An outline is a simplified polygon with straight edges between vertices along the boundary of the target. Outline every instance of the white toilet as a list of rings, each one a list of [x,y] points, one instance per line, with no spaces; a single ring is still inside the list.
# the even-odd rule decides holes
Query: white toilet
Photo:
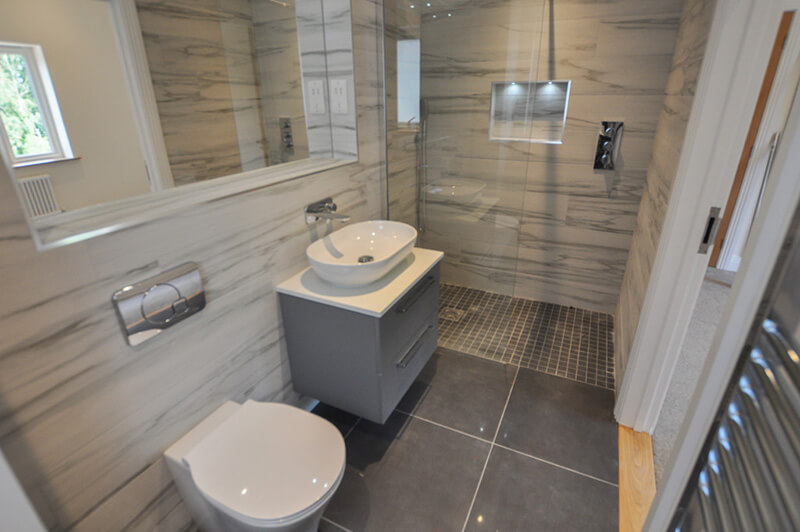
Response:
[[[248,401],[243,404],[227,402],[164,452],[167,464],[179,491],[198,525],[205,532],[316,532],[324,509],[341,482],[345,467],[345,447],[343,438],[337,428],[323,418],[287,404]]]

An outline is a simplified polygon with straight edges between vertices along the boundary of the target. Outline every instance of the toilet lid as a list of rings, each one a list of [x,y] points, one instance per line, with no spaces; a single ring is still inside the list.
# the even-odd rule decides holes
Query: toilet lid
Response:
[[[342,436],[331,423],[309,412],[284,404],[247,401],[230,417],[189,451],[184,457],[196,485],[212,502],[252,520],[272,520],[283,519],[305,511],[313,506],[331,490],[339,479],[345,465],[345,448]]]

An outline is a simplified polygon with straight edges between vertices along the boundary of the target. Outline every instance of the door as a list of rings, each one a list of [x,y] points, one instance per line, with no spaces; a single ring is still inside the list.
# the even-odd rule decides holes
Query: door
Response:
[[[800,40],[797,34],[797,26],[792,26],[794,11],[784,12],[779,24],[758,99],[739,161],[734,180],[721,220],[720,225],[709,260],[709,266],[730,271],[738,271],[744,245],[749,233],[762,192],[771,168],[771,163],[792,102],[799,75],[797,58],[800,53]]]
[[[744,411],[741,394],[736,396],[742,374],[759,368],[743,369],[751,358],[753,348],[776,340],[764,326],[764,318],[780,324],[777,330],[789,346],[800,338],[794,316],[775,303],[792,293],[781,289],[791,252],[797,249],[800,196],[800,106],[795,103],[791,108],[782,140],[776,152],[773,171],[765,189],[761,206],[752,227],[752,235],[744,249],[741,268],[702,370],[688,410],[678,435],[678,445],[669,460],[651,508],[644,530],[660,531],[667,529],[692,504],[699,507],[700,499],[692,503],[683,495],[705,482],[705,488],[716,482],[715,492],[726,509],[738,512],[737,503],[745,504],[743,511],[753,507],[746,497],[753,496],[769,507],[783,507],[755,493],[775,492],[770,481],[756,481],[767,490],[758,490],[740,482],[725,485],[707,472],[702,480],[699,475],[709,463],[716,467],[724,462],[732,464],[729,480],[747,480],[758,475],[753,468],[739,464],[728,454],[724,455],[718,448],[730,444],[732,438],[722,435],[712,456],[713,445],[734,400],[739,402],[734,411]],[[739,440],[753,433],[759,446],[766,437],[786,441],[784,426],[794,431],[800,424],[786,413],[792,410],[784,406],[771,406],[773,411],[780,407],[783,412],[779,425],[770,421],[768,430],[739,432]],[[756,517],[723,515],[715,505],[714,514],[726,526],[748,519],[766,519],[758,507]],[[769,393],[769,401],[779,403],[781,396],[790,396],[797,381],[796,376],[780,387],[780,393]],[[780,456],[788,446],[781,444],[778,452],[772,452],[769,460],[754,460],[776,470],[770,463],[780,463]],[[739,445],[739,454],[745,457],[758,457],[758,453],[745,450]],[[797,286],[798,279],[791,276],[787,286]],[[725,433],[730,434],[733,429],[729,418]],[[791,484],[784,483],[781,489],[796,490]],[[777,522],[780,529],[786,518],[782,517]],[[759,419],[751,411],[747,419]],[[793,471],[792,476],[795,482],[800,476]],[[699,526],[707,526],[704,515]],[[788,351],[774,356],[785,358]],[[795,92],[794,103],[800,99]]]

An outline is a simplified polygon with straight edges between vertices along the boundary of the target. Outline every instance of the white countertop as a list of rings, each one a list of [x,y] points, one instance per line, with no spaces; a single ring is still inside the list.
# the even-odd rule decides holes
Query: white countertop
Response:
[[[381,279],[364,287],[341,287],[333,285],[319,278],[309,267],[276,286],[277,292],[380,318],[390,308],[418,281],[434,267],[444,256],[443,252],[414,247],[407,258]]]

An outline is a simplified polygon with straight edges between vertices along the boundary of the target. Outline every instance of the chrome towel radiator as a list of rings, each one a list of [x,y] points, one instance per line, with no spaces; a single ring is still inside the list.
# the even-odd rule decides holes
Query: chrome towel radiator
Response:
[[[767,531],[800,530],[800,357],[796,339],[770,318],[763,322],[753,347],[740,364],[726,401],[718,413],[715,430],[711,432],[680,505],[673,519],[671,530],[684,532],[695,531]]]

